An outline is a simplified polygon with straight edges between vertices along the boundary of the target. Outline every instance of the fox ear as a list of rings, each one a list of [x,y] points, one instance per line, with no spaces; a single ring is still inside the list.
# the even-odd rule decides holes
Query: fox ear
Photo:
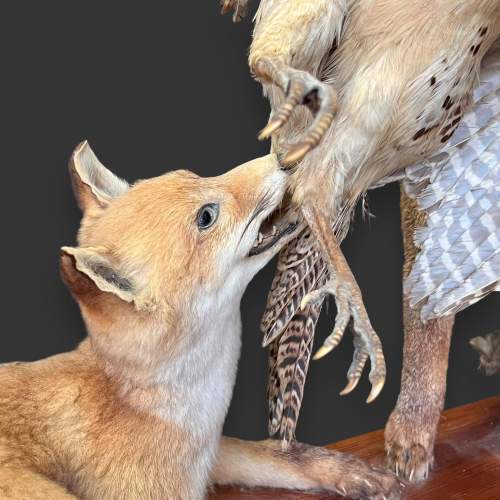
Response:
[[[102,165],[86,141],[84,141],[76,147],[72,155],[69,163],[69,167],[74,193],[80,207],[83,212],[93,208],[105,208],[112,199],[126,192],[129,188],[128,183],[114,175],[112,172]]]
[[[132,281],[120,273],[116,266],[102,248],[94,247],[83,248],[67,247],[61,247],[61,276],[77,300],[87,302],[102,293],[109,293],[126,302],[135,302],[136,294]]]

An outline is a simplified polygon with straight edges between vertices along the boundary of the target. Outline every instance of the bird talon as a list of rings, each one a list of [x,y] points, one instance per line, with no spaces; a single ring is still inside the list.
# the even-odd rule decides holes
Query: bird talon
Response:
[[[309,73],[289,67],[268,58],[264,58],[254,63],[253,70],[256,77],[263,82],[273,83],[282,89],[285,94],[285,100],[279,107],[267,125],[259,134],[259,140],[267,139],[287,123],[296,107],[302,105],[306,106],[314,116],[314,120],[306,132],[302,140],[290,146],[290,150],[285,156],[283,161],[284,165],[290,165],[299,162],[306,154],[317,146],[332,123],[337,107],[337,98],[336,94],[331,86],[320,81]]]
[[[302,299],[300,305],[300,309],[303,310],[308,306],[313,304],[318,303],[323,300],[330,291],[328,288],[323,287],[306,294]]]
[[[347,385],[346,386],[339,394],[342,396],[346,395],[352,392],[356,387],[357,386],[360,379],[361,378],[354,378],[356,379],[351,379],[349,380]]]
[[[222,0],[221,3],[221,15],[224,15],[230,11],[233,4],[232,0]]]
[[[277,120],[271,119],[267,125],[259,132],[258,139],[260,140],[264,140],[268,138],[275,132],[284,124],[281,120]]]
[[[286,154],[282,161],[283,165],[288,166],[292,165],[298,162],[305,157],[307,153],[313,149],[313,145],[299,143],[291,147],[293,148]]]
[[[300,305],[300,308],[302,311],[305,310],[311,301],[310,294],[308,294],[302,298]]]
[[[334,347],[324,345],[314,354],[313,359],[314,360],[318,360],[320,359],[329,353],[333,348]]]
[[[383,388],[385,383],[385,379],[380,381],[373,385],[370,393],[366,401],[366,403],[370,404],[371,403],[378,397]]]
[[[348,372],[348,382],[346,386],[339,394],[343,396],[348,394],[354,390],[358,384],[367,361],[370,358],[372,368],[369,377],[372,387],[366,402],[371,403],[378,397],[385,383],[386,367],[380,340],[372,328],[367,318],[360,315],[357,311],[361,309],[358,303],[359,299],[349,285],[332,280],[322,287],[306,295],[302,300],[300,306],[302,310],[312,302],[323,300],[326,295],[331,294],[336,298],[337,314],[333,331],[314,355],[312,360],[318,360],[325,356],[338,346],[342,339],[345,331],[350,321],[354,337],[354,353],[352,362]]]

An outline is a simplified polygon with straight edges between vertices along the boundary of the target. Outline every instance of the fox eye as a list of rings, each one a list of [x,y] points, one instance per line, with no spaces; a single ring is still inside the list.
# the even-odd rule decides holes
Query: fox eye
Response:
[[[213,225],[216,221],[218,217],[219,213],[219,205],[215,203],[210,203],[201,207],[197,215],[197,225],[199,230],[203,230],[207,229]]]

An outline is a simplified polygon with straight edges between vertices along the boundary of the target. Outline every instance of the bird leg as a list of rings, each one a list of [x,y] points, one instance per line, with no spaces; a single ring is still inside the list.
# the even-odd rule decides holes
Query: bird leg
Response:
[[[232,18],[233,22],[240,22],[247,15],[248,11],[248,6],[249,0],[220,0],[221,10],[221,14],[225,14],[232,10],[234,11]]]
[[[441,412],[444,406],[449,352],[454,320],[454,316],[445,316],[423,323],[420,314],[420,307],[410,308],[409,298],[404,296],[403,305],[404,339],[403,362],[400,393],[396,405],[389,418],[385,428],[385,447],[387,455],[386,464],[401,478],[416,482],[425,479],[429,473],[434,461],[434,444]],[[405,195],[402,189],[401,198],[401,215],[405,258],[402,277],[407,277],[411,270],[418,251],[414,243],[414,231],[425,224],[425,215],[419,210],[415,201]]]
[[[299,161],[311,150],[317,146],[332,122],[337,108],[337,98],[336,94],[331,86],[321,82],[308,72],[292,68],[276,59],[264,57],[258,60],[252,68],[256,78],[263,83],[271,83],[277,85],[285,94],[285,98],[281,105],[273,112],[267,125],[259,134],[259,140],[267,138],[280,129],[288,120],[297,106],[303,105],[310,109],[314,116],[314,120],[299,142],[282,146],[289,151],[281,162],[285,165],[290,165]]]
[[[448,360],[454,317],[450,316],[430,320],[425,324],[420,321],[420,308],[412,309],[405,298],[404,309],[404,319],[405,331],[401,388],[396,405],[389,418],[385,428],[385,447],[387,455],[386,465],[403,479],[416,482],[427,478],[434,461],[434,444],[441,412],[444,406]]]
[[[273,111],[269,122],[260,135],[261,139],[268,137],[286,124],[290,119],[295,108],[301,105],[307,106],[313,112],[314,120],[302,139],[292,145],[284,162],[291,165],[303,158],[306,153],[317,145],[332,123],[337,106],[337,97],[332,87],[320,81],[323,64],[331,57],[337,46],[349,7],[345,0],[275,0],[261,3],[260,12],[256,19],[254,34],[249,55],[250,70],[260,82],[265,85]],[[284,102],[273,90],[276,85],[285,95]],[[300,127],[304,122],[301,116],[298,123],[294,123],[292,128]]]
[[[369,356],[371,364],[371,369],[369,377],[372,387],[367,403],[372,402],[379,394],[384,386],[386,374],[386,367],[381,342],[371,325],[368,315],[364,306],[360,290],[344,256],[330,224],[330,219],[313,204],[305,203],[302,207],[302,213],[311,230],[319,243],[330,274],[330,280],[322,287],[306,295],[301,304],[302,309],[310,303],[322,300],[329,294],[334,296],[337,308],[337,314],[333,331],[313,358],[319,359],[328,353],[340,343],[347,325],[351,322],[354,336],[354,353],[353,360],[348,372],[348,383],[341,395],[349,394],[357,385]]]

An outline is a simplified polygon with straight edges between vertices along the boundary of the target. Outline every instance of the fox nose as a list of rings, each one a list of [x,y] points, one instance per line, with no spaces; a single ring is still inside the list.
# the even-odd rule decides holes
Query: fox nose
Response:
[[[280,164],[275,154],[268,155],[254,159],[225,174],[227,179],[239,186],[246,186],[252,191],[249,187],[254,187],[257,192],[262,188],[266,188],[270,190],[279,189],[286,182],[287,176],[280,166]]]

